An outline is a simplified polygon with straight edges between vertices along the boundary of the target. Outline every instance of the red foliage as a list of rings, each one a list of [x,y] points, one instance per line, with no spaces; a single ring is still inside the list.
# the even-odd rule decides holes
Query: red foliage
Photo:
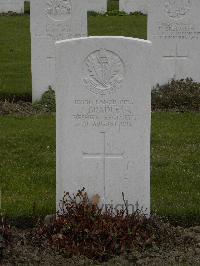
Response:
[[[75,255],[83,255],[89,258],[104,261],[115,255],[119,255],[134,248],[144,248],[152,244],[154,237],[151,226],[147,218],[138,211],[131,215],[122,210],[114,214],[111,210],[102,210],[97,203],[91,203],[84,189],[75,194],[72,198],[69,193],[65,193],[63,200],[63,205],[62,212],[57,213],[57,219],[52,224],[46,225],[42,225],[38,228],[37,233],[39,239],[48,239],[52,247],[53,247],[60,251],[64,251],[69,257]]]

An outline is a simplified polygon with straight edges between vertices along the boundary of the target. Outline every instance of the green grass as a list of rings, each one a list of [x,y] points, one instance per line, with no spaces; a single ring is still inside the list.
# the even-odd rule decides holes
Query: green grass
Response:
[[[2,196],[2,207],[6,212],[6,214],[14,219],[20,216],[25,217],[32,215],[34,203],[36,206],[36,215],[52,213],[55,207],[55,120],[54,116],[43,116],[39,117],[16,118],[12,117],[0,117],[0,144],[1,148],[0,159],[0,169]],[[200,219],[200,143],[200,113],[154,113],[152,116],[152,175],[151,181],[152,199],[152,209],[160,215],[170,217],[171,220],[176,220],[180,223],[192,223]]]
[[[186,224],[196,220],[198,222],[200,219],[200,142],[200,113],[156,113],[153,115],[152,138],[152,181],[151,185],[152,193],[152,204],[153,210],[157,210],[158,213],[163,216],[166,215],[172,220],[177,220],[180,224],[182,220]]]
[[[0,19],[0,93],[7,94],[18,94],[31,93],[31,57],[29,20],[29,16],[1,16]]]
[[[89,35],[110,36],[124,36],[145,39],[147,38],[147,17],[142,15],[133,15],[131,16],[113,16],[93,17],[89,17]]]
[[[33,206],[35,205],[35,210],[37,214],[47,213],[51,213],[54,211],[55,199],[55,120],[53,116],[44,116],[42,117],[21,118],[7,117],[0,117],[0,144],[1,148],[0,157],[0,170],[2,199],[2,207],[10,217],[14,218],[26,216],[27,217],[33,214]]]
[[[30,24],[28,14],[23,16],[0,16],[0,95],[4,98],[8,95],[22,95],[27,94],[31,95],[31,56],[30,33]],[[98,16],[96,17],[90,16],[88,20],[89,22],[89,35],[116,35],[129,36],[146,39],[146,16]]]

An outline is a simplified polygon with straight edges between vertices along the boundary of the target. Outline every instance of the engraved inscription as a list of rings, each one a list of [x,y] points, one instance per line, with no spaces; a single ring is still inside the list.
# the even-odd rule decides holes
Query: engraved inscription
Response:
[[[119,131],[123,128],[131,128],[135,119],[135,114],[134,116],[133,108],[134,104],[132,99],[95,99],[97,100],[91,99],[74,99],[74,111],[72,115],[72,118],[74,122],[74,126],[78,127],[87,128],[105,129],[114,128]]]
[[[188,40],[198,40],[200,37],[200,28],[195,25],[185,23],[171,22],[173,23],[167,22],[159,22],[156,28],[156,33],[154,34],[153,35],[154,38],[165,39],[169,39]]]
[[[180,60],[184,60],[188,59],[188,55],[180,53],[179,53],[178,49],[178,45],[176,43],[176,46],[175,53],[170,55],[167,55],[163,56],[163,59],[172,60],[174,61],[175,67],[174,74],[173,78],[176,79],[177,77],[178,69],[177,71],[178,67],[178,61]]]
[[[48,17],[56,21],[63,21],[67,19],[71,14],[72,10],[72,7],[71,0],[50,0],[47,2],[47,6],[46,13]]]
[[[103,49],[92,52],[85,60],[84,63],[84,74],[85,76],[83,80],[86,89],[95,94],[100,95],[106,95],[110,94],[120,88],[122,84],[124,78],[125,70],[124,64],[120,57],[116,54],[110,51]]]
[[[83,151],[82,153],[84,158],[93,159],[101,159],[103,163],[103,174],[104,192],[104,200],[106,197],[106,178],[107,180],[106,174],[106,159],[124,159],[124,156],[125,152],[111,153],[113,152],[109,153],[106,150],[106,132],[99,132],[102,134],[103,140],[103,147],[102,152],[98,152],[94,153],[86,152]]]
[[[56,41],[58,40],[62,40],[70,38],[71,33],[71,29],[69,25],[67,24],[60,23],[56,24],[47,24],[46,27],[47,36],[52,38],[52,39]]]
[[[183,17],[190,11],[191,7],[191,0],[166,0],[164,4],[164,9],[166,14],[171,18],[175,19],[179,19]]]

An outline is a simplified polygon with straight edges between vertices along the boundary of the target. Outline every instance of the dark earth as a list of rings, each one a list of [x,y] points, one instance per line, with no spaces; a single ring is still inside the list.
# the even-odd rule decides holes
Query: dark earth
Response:
[[[54,250],[45,241],[41,247],[35,245],[32,237],[34,229],[18,229],[14,227],[12,229],[12,242],[4,251],[0,261],[0,265],[56,265],[121,265],[192,265],[200,265],[200,226],[188,228],[176,227],[168,226],[172,233],[172,239],[163,243],[158,246],[153,244],[152,246],[142,251],[134,250],[127,254],[121,255],[123,256],[113,258],[107,262],[102,263],[90,260],[86,258],[82,257],[65,258],[65,256]]]

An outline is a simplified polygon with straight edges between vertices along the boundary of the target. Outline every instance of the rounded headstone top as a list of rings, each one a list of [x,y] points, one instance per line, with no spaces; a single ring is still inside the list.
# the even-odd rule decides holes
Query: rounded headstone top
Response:
[[[49,18],[58,21],[63,21],[67,19],[71,14],[72,10],[72,7],[71,0],[48,0],[47,3],[46,13]]]

